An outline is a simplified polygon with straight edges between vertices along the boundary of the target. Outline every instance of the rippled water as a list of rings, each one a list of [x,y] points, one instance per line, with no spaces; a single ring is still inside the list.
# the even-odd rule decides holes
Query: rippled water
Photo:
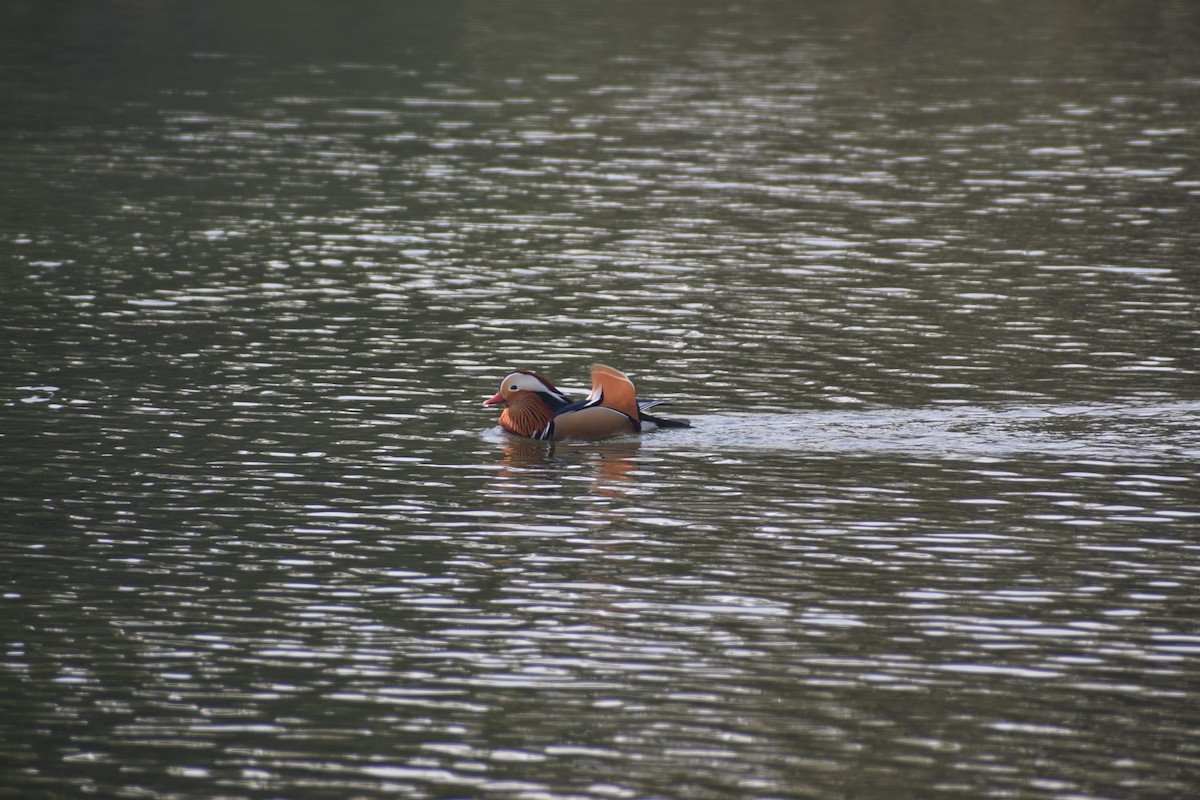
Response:
[[[1183,798],[1200,788],[1200,399],[1197,395],[1200,20],[1191,3],[856,3],[442,4],[424,11],[385,4],[7,4],[0,12],[0,280],[0,603],[0,797],[305,798]],[[578,395],[593,360],[618,366],[695,427],[587,445],[512,440],[480,404],[512,366],[538,369]]]

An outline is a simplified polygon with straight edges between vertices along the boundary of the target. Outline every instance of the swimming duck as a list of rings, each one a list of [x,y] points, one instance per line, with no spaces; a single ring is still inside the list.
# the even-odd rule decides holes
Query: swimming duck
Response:
[[[659,418],[644,412],[665,402],[660,400],[637,400],[634,385],[627,376],[610,367],[598,364],[591,367],[592,391],[585,400],[574,402],[558,390],[548,379],[533,371],[517,370],[506,376],[496,394],[484,402],[484,406],[505,405],[500,421],[501,428],[510,433],[534,439],[588,441],[661,428],[679,428],[690,427],[688,420]]]

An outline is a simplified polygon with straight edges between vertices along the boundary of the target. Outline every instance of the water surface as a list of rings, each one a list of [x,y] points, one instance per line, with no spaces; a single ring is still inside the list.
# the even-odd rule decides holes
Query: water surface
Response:
[[[1198,17],[1189,3],[857,3],[443,4],[427,11],[388,4],[9,4],[0,14],[0,208],[0,576],[0,795],[16,797],[303,798],[1181,798],[1199,786],[1200,404],[1197,394]],[[512,440],[479,405],[511,367],[536,368],[576,395],[596,360],[621,368],[695,427],[588,445]]]

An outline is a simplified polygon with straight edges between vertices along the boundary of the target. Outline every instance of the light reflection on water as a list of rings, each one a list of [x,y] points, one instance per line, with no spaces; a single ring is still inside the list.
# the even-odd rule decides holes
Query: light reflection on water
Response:
[[[637,36],[597,9],[391,11],[375,20],[312,8],[266,17],[213,14],[180,46],[174,17],[114,16],[91,25],[7,10],[4,86],[14,105],[0,147],[10,201],[0,223],[0,328],[9,347],[0,381],[0,552],[5,574],[0,730],[5,786],[21,796],[322,797],[1185,797],[1197,784],[1197,433],[1192,145],[1196,69],[1193,13],[1167,2],[1159,18],[1122,3],[1022,17],[979,5],[976,16],[930,5],[926,26],[864,0],[846,11],[814,6],[777,19],[707,3],[683,15],[628,8]],[[578,396],[592,360],[630,370],[644,395],[667,399],[695,428],[596,444],[515,442],[479,404],[509,367],[537,367]],[[40,35],[92,43],[59,60],[29,45]],[[297,53],[279,26],[313,45]]]

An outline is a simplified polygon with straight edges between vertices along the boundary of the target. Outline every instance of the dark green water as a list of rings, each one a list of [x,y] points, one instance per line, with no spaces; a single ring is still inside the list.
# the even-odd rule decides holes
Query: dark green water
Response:
[[[1185,799],[1200,791],[1200,216],[1200,10],[1191,2],[438,3],[67,2],[0,6],[0,796],[18,798],[821,798]],[[546,446],[505,437],[481,402],[513,366],[541,370],[578,395],[595,360],[620,368],[696,427],[597,444]]]

